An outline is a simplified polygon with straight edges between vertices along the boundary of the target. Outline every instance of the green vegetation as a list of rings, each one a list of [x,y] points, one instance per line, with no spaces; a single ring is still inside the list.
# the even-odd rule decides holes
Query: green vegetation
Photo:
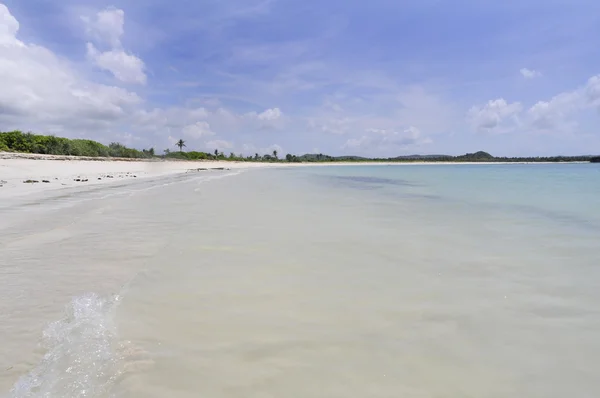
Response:
[[[20,131],[14,131],[10,132],[0,132],[0,151],[7,151],[29,153],[98,157],[146,158],[154,156],[154,148],[141,151],[134,149],[128,148],[121,144],[117,143],[112,143],[107,146],[91,140],[81,139],[70,139],[52,136],[37,135],[30,133],[23,133]]]
[[[522,162],[574,162],[578,161],[585,162],[594,159],[592,156],[564,156],[542,157],[496,157],[486,152],[481,151],[473,153],[468,153],[464,155],[457,156],[445,155],[416,155],[402,156],[387,158],[369,158],[354,156],[342,156],[336,157],[320,154],[308,154],[300,156],[291,156],[288,161],[309,162],[338,162],[342,161],[351,162],[421,162],[425,161],[430,162]]]
[[[311,162],[420,162],[424,161],[433,162],[561,162],[588,161],[600,163],[600,157],[584,156],[526,157],[495,157],[488,153],[481,151],[458,156],[442,155],[419,155],[401,156],[389,158],[369,158],[354,156],[340,156],[336,157],[322,154],[307,154],[299,156],[288,153],[283,159],[278,158],[278,153],[275,149],[271,154],[245,156],[231,153],[227,156],[217,149],[212,153],[194,151],[184,152],[185,141],[181,139],[174,145],[180,149],[175,153],[168,149],[164,150],[164,155],[156,155],[154,148],[139,150],[126,147],[118,143],[112,143],[107,146],[91,140],[81,139],[70,139],[52,136],[37,135],[18,131],[11,132],[0,132],[0,151],[7,151],[28,153],[97,157],[146,158],[160,158],[184,160],[215,160],[269,162],[287,162],[292,163]]]

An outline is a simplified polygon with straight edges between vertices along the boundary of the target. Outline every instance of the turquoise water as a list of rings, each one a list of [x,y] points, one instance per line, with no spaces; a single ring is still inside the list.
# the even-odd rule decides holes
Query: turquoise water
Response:
[[[11,397],[200,397],[566,397],[597,397],[600,391],[597,369],[600,364],[600,166],[585,164],[557,165],[428,165],[309,167],[184,176],[174,180],[140,181],[111,189],[109,196],[96,191],[73,191],[38,206],[28,219],[26,206],[11,210],[11,224],[0,230],[0,283],[10,293],[0,309],[2,319],[0,365],[10,371],[0,378],[0,386]]]

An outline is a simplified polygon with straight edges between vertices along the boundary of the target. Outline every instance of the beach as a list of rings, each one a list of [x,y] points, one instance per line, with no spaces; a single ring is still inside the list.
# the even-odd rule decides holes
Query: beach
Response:
[[[351,165],[323,167],[276,167],[282,164],[211,162],[96,162],[8,159],[0,163],[12,182],[0,189],[0,284],[4,298],[0,303],[0,392],[8,397],[271,397],[484,397],[524,396],[538,398],[594,395],[600,388],[595,372],[600,355],[598,303],[600,214],[597,166],[584,164],[540,165]],[[29,178],[59,178],[59,183],[22,183]],[[104,180],[107,174],[124,176]]]
[[[362,163],[342,162],[318,163],[253,162],[225,161],[183,161],[154,159],[150,160],[129,159],[93,158],[0,152],[0,197],[18,196],[38,193],[56,189],[86,185],[102,185],[137,178],[152,178],[191,172],[212,171],[224,169],[237,170],[242,169],[323,166],[388,166],[392,165],[407,166],[438,165],[474,165],[529,164],[527,163],[479,163],[463,162],[459,163],[443,162],[366,162]]]
[[[153,178],[189,172],[206,171],[224,169],[245,169],[259,167],[274,167],[276,163],[261,163],[218,161],[172,161],[150,160],[94,158],[88,158],[32,154],[0,153],[0,197],[19,196],[38,193],[68,187],[76,187],[86,185],[100,185],[123,181],[129,179]]]

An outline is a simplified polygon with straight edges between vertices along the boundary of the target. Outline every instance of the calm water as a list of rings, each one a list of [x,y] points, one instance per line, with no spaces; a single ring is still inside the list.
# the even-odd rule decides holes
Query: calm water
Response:
[[[0,396],[12,397],[200,397],[289,398],[324,397],[598,397],[600,391],[600,166],[576,165],[534,165],[317,167],[200,174],[85,190],[67,189],[43,201],[0,202]]]

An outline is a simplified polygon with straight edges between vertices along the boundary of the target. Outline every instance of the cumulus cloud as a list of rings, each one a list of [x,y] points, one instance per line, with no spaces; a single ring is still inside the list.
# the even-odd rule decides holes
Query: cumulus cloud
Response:
[[[5,128],[35,129],[57,133],[76,131],[82,129],[88,131],[94,129],[99,130],[106,129],[110,124],[125,118],[141,100],[136,94],[118,87],[96,84],[85,79],[75,70],[69,62],[60,58],[47,49],[38,45],[24,43],[18,39],[19,23],[5,6],[0,3],[0,120]]]
[[[575,90],[561,93],[553,97],[547,101],[540,101],[533,105],[527,112],[529,119],[532,128],[543,132],[573,132],[577,125],[576,121],[570,119],[577,113],[589,109],[593,109],[600,110],[600,75],[589,78],[585,85]]]
[[[569,124],[566,119],[569,114],[580,107],[581,97],[580,92],[571,92],[569,93],[562,93],[554,97],[548,101],[540,101],[533,105],[528,111],[529,121],[532,127],[539,130],[561,130]]]
[[[272,121],[281,118],[282,114],[282,113],[279,108],[271,108],[273,109],[268,109],[261,113],[257,115],[258,120],[268,121]]]
[[[186,136],[194,138],[200,138],[206,136],[212,136],[216,134],[212,131],[209,123],[204,121],[200,121],[202,122],[197,122],[193,124],[183,127],[182,132]]]
[[[284,114],[278,107],[267,109],[259,113],[255,112],[251,112],[247,113],[243,116],[245,120],[241,121],[245,124],[249,123],[253,124],[258,128],[264,130],[269,130],[281,128],[283,124],[283,118]]]
[[[112,7],[98,12],[93,17],[85,16],[81,17],[86,26],[87,33],[94,41],[109,45],[111,47],[116,48],[121,47],[121,38],[124,33],[124,28],[125,14],[123,10]]]
[[[343,148],[364,149],[383,149],[390,148],[407,147],[415,145],[423,145],[431,143],[431,139],[427,137],[423,137],[419,129],[413,126],[410,126],[401,131],[382,129],[368,129],[365,135],[357,138],[348,139],[344,145]]]
[[[8,9],[5,5],[0,3],[0,44],[14,44],[16,35],[20,27],[19,23],[14,16],[10,13]]]
[[[87,43],[87,53],[88,59],[92,61],[99,68],[110,72],[119,80],[125,83],[146,84],[147,78],[144,71],[145,65],[143,61],[136,56],[128,54],[124,51],[115,49],[109,51],[103,52],[98,51],[92,43]]]
[[[600,110],[600,75],[592,77],[582,86],[573,90],[560,93],[547,100],[538,101],[524,112],[520,102],[508,103],[503,99],[492,100],[482,106],[473,106],[468,113],[467,118],[475,130],[486,132],[502,133],[514,131],[516,127],[521,127],[523,131],[530,132],[553,133],[573,133],[578,125],[574,117],[584,111],[591,109]]]
[[[87,57],[94,65],[101,69],[112,73],[115,78],[125,83],[140,84],[146,84],[147,78],[145,71],[145,63],[139,58],[126,52],[122,47],[121,38],[124,33],[125,12],[120,9],[110,8],[97,13],[94,18],[82,17],[82,19],[86,24],[88,33],[93,40],[100,44],[109,45],[108,51],[101,51],[91,42],[87,42]]]
[[[499,133],[510,131],[512,125],[517,119],[518,115],[522,110],[522,106],[519,102],[509,103],[502,98],[494,100],[491,100],[486,104],[482,106],[474,106],[468,111],[467,118],[475,130],[480,132]]]
[[[597,75],[590,78],[587,83],[584,89],[584,94],[586,103],[590,106],[595,108],[600,111],[600,75]]]
[[[529,79],[533,79],[539,77],[543,76],[542,75],[539,71],[526,68],[522,68],[520,71],[521,74],[524,78]]]

